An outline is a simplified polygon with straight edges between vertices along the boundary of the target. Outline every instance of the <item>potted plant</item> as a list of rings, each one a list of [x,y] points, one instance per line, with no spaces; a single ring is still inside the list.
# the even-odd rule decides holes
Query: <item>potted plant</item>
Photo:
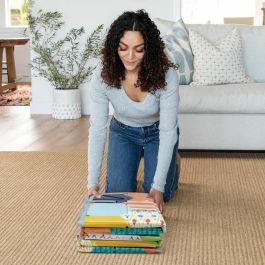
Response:
[[[72,28],[63,38],[59,38],[58,34],[61,30],[64,24],[61,13],[56,11],[54,12],[44,12],[40,9],[34,16],[30,10],[28,17],[31,45],[34,55],[31,64],[33,73],[38,75],[48,80],[54,88],[53,94],[52,117],[59,119],[73,119],[81,117],[81,103],[79,86],[86,82],[93,72],[94,68],[91,64],[91,59],[98,57],[102,46],[102,33],[103,25],[98,26],[88,37],[84,36],[85,32],[84,27],[78,28]],[[81,47],[80,41],[85,44]]]

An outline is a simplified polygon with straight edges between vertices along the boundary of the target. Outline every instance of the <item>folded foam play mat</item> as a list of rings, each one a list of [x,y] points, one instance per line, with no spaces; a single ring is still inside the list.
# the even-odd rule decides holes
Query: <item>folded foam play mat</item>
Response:
[[[147,197],[147,193],[103,193],[100,197],[92,196],[85,196],[78,223],[79,229],[78,235],[76,236],[77,250],[83,253],[162,253],[163,240],[166,229],[166,225],[163,217],[157,206],[151,197]]]

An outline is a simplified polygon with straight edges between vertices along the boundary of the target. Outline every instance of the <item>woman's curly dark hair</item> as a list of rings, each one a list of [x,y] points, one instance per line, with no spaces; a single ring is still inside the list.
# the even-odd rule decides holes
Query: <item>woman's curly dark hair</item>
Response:
[[[103,66],[101,76],[105,83],[110,86],[113,87],[121,88],[121,81],[125,79],[125,68],[118,54],[118,48],[120,40],[126,31],[138,31],[142,34],[144,41],[144,46],[145,54],[138,75],[138,79],[135,85],[137,87],[141,87],[142,92],[143,91],[153,92],[159,89],[163,89],[166,85],[165,76],[166,71],[171,67],[176,68],[175,64],[171,63],[164,52],[165,44],[160,36],[160,32],[154,22],[149,17],[148,13],[143,10],[139,10],[135,12],[129,11],[125,12],[121,15],[112,23],[108,32],[106,38],[102,52],[102,64]]]

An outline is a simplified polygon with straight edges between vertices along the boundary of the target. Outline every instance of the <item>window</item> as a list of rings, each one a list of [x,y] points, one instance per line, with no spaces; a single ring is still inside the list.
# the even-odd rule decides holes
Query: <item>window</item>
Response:
[[[7,6],[6,10],[7,18],[7,26],[12,27],[27,26],[28,24],[27,20],[27,16],[29,8],[29,0],[7,0]]]
[[[251,18],[255,19],[255,10],[256,0],[182,0],[181,4],[182,12],[182,17],[185,23],[197,24],[201,23],[202,24],[208,23],[215,24],[223,24],[226,18]],[[257,8],[260,9],[260,7]]]

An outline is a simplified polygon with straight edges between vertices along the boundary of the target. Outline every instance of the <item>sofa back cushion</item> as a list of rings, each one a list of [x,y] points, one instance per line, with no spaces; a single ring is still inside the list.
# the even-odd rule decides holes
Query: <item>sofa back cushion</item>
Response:
[[[265,82],[265,26],[237,25],[224,25],[202,24],[188,24],[187,27],[197,31],[209,40],[214,42],[227,34],[236,27],[239,31],[241,35],[242,39],[243,52],[246,72],[254,81],[259,82]]]

